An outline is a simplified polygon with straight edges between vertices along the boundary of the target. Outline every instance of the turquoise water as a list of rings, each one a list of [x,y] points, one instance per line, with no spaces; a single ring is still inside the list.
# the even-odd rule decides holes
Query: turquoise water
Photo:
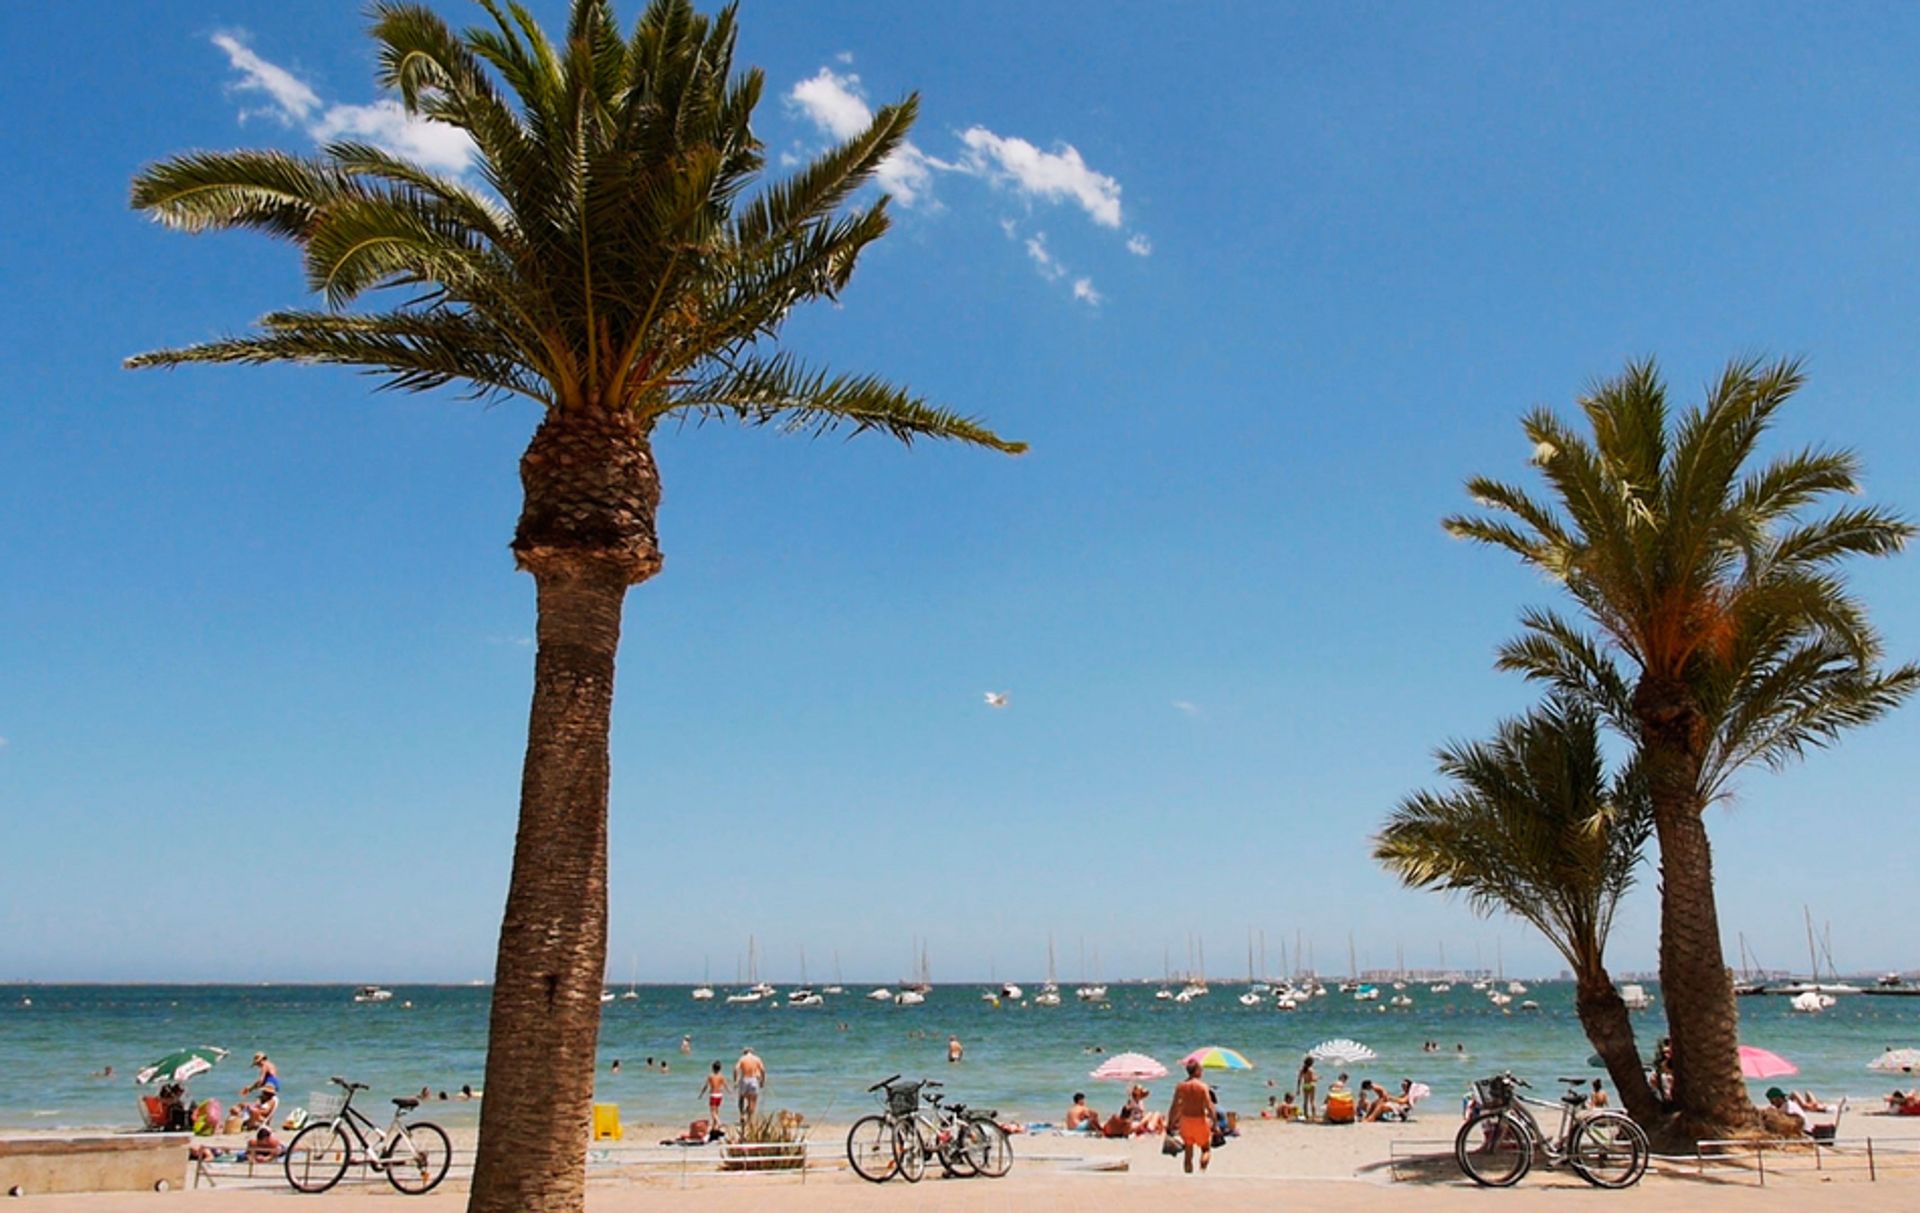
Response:
[[[1143,1051],[1170,1065],[1193,1048],[1214,1043],[1239,1049],[1257,1064],[1255,1072],[1218,1075],[1226,1106],[1250,1112],[1265,1103],[1268,1079],[1286,1086],[1306,1049],[1328,1037],[1351,1036],[1376,1049],[1381,1060],[1354,1068],[1353,1078],[1424,1081],[1449,1102],[1474,1078],[1505,1067],[1540,1084],[1558,1074],[1585,1073],[1589,1048],[1573,1014],[1571,985],[1541,982],[1527,995],[1543,1006],[1538,1014],[1502,1014],[1462,983],[1448,996],[1409,986],[1415,1008],[1382,1012],[1334,992],[1291,1014],[1237,1004],[1242,987],[1215,985],[1212,995],[1183,1006],[1153,999],[1155,986],[1113,986],[1109,1005],[990,1006],[975,986],[938,986],[920,1008],[871,1003],[854,986],[819,1009],[694,1003],[686,987],[640,987],[639,998],[604,1005],[599,1098],[621,1103],[625,1119],[672,1123],[704,1113],[695,1088],[711,1060],[730,1064],[747,1043],[767,1060],[771,1079],[766,1104],[803,1111],[815,1121],[851,1118],[870,1104],[865,1086],[895,1072],[942,1078],[959,1097],[1029,1119],[1057,1119],[1076,1089],[1104,1112],[1120,1101],[1119,1087],[1087,1078],[1106,1052]],[[481,1086],[489,990],[475,987],[396,986],[390,1004],[353,1004],[350,987],[0,986],[0,1128],[125,1127],[134,1123],[133,1071],[173,1047],[213,1043],[234,1055],[193,1084],[194,1095],[229,1101],[252,1074],[245,1060],[258,1048],[276,1058],[292,1106],[335,1073],[372,1084],[374,1097]],[[1886,1047],[1920,1045],[1920,999],[1862,995],[1816,1017],[1792,1014],[1784,997],[1743,998],[1743,1041],[1779,1052],[1802,1068],[1790,1085],[1828,1094],[1881,1094],[1896,1084],[1864,1067]],[[454,1100],[431,1107],[433,1118],[455,1125],[475,1122],[477,1105]],[[1644,1053],[1665,1029],[1657,1004],[1635,1019]],[[961,1036],[967,1055],[958,1067],[945,1061],[947,1034]],[[671,1062],[667,1075],[645,1070],[647,1056]],[[682,1034],[694,1038],[690,1057],[677,1052]],[[1439,1041],[1442,1054],[1422,1053],[1426,1040]],[[88,1077],[110,1063],[115,1079]],[[615,1057],[624,1063],[621,1075],[606,1072]]]

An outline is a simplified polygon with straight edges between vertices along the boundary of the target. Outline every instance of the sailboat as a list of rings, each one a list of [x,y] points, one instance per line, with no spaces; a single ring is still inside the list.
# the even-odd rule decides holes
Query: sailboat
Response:
[[[804,946],[800,950],[800,961],[802,981],[800,986],[790,991],[787,996],[787,1006],[792,1007],[810,1007],[823,1005],[824,1000],[821,995],[813,990],[808,980]]]
[[[834,954],[834,960],[835,978],[833,984],[823,987],[821,993],[831,995],[839,995],[845,993],[841,975],[841,966],[836,948]]]
[[[711,1001],[716,995],[710,981],[710,962],[703,960],[703,980],[700,986],[693,989],[691,993],[692,999],[696,1001]]]
[[[1255,989],[1256,981],[1253,963],[1253,948],[1251,932],[1249,932],[1248,945],[1248,990],[1238,997],[1238,1001],[1241,1005],[1251,1007],[1260,1005],[1263,1000]]]
[[[761,1002],[774,992],[772,988],[759,981],[757,975],[757,946],[755,938],[750,935],[746,976],[746,980],[750,983],[746,989],[737,991],[726,996],[725,1003],[737,1005],[754,1004]]]
[[[628,990],[620,996],[622,1000],[637,1000],[637,955],[633,958],[630,970],[630,981]]]
[[[1034,1006],[1057,1007],[1062,1003],[1057,982],[1054,941],[1050,932],[1049,938],[1047,979],[1033,999]]]
[[[1442,994],[1450,993],[1452,989],[1451,983],[1443,977],[1442,980],[1432,983],[1429,987],[1429,993]],[[1444,946],[1444,940],[1439,943],[1439,967],[1443,974],[1447,973]]]
[[[918,941],[918,974],[914,980],[899,982],[892,1001],[898,1006],[914,1006],[923,1004],[932,987],[930,982],[926,948],[924,941]]]
[[[1826,996],[1830,999],[1834,996],[1857,994],[1861,992],[1858,987],[1841,980],[1833,965],[1830,946],[1827,951],[1828,980],[1822,980],[1819,954],[1816,949],[1815,940],[1809,908],[1803,906],[1807,929],[1811,969],[1810,979],[1782,987],[1781,992],[1791,994],[1811,993]],[[1826,1005],[1832,1005],[1830,1000]]]
[[[1163,982],[1155,994],[1156,1000],[1170,1000],[1175,996],[1170,988],[1171,979],[1169,950],[1163,945]],[[1051,938],[1050,940],[1050,958],[1051,956]]]
[[[1742,933],[1738,937],[1741,965],[1740,979],[1734,985],[1735,994],[1741,996],[1754,996],[1766,993],[1767,985],[1763,973],[1757,973],[1758,966],[1757,959],[1752,956]]]

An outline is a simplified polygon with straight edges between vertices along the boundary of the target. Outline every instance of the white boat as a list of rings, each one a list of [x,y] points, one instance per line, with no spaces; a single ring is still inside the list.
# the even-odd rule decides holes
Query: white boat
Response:
[[[896,1006],[913,1006],[923,1004],[926,1000],[925,995],[917,990],[909,989],[903,989],[894,996],[893,1001]]]
[[[809,988],[802,987],[790,991],[787,997],[787,1006],[792,1007],[810,1007],[823,1005],[824,1001],[820,994]]]
[[[764,1000],[766,996],[757,990],[751,989],[727,995],[725,999],[726,1004],[741,1005],[756,1004]]]
[[[601,992],[599,1001],[603,1004],[615,1001],[617,997],[615,993],[609,990],[603,989]]]
[[[1523,995],[1529,992],[1528,986],[1518,980],[1514,980],[1507,983],[1507,992],[1516,995]]]
[[[1103,984],[1094,984],[1080,987],[1075,990],[1076,996],[1080,1001],[1092,1002],[1105,1000],[1108,996],[1108,987]]]
[[[1370,984],[1360,984],[1353,992],[1354,1001],[1359,1002],[1377,1001],[1381,995],[1377,986]]]
[[[381,1003],[389,1001],[394,997],[392,991],[373,985],[365,985],[357,989],[353,996],[353,1002],[358,1003]]]
[[[1519,1004],[1519,1009],[1523,1012],[1536,1012],[1540,1011],[1540,1004],[1534,1000],[1526,999]]]
[[[1476,980],[1471,983],[1471,988],[1476,991],[1483,991],[1487,989],[1489,984],[1485,979]]]
[[[1015,983],[1010,982],[1002,984],[999,995],[1003,1000],[1012,1001],[1020,1001],[1026,996],[1022,987]]]
[[[870,1000],[884,1002],[890,1002],[895,998],[892,990],[882,987],[870,991],[865,997]]]
[[[1244,1006],[1252,1007],[1261,1005],[1264,1000],[1259,994],[1249,990],[1238,997],[1239,1003]]]
[[[1034,1005],[1046,1007],[1057,1007],[1061,1005],[1062,999],[1057,987],[1049,985],[1042,988],[1032,1001]]]
[[[1631,983],[1622,985],[1619,992],[1622,1000],[1629,1011],[1645,1011],[1652,1005],[1652,999],[1641,985]]]
[[[1154,996],[1156,1000],[1171,1000],[1175,998],[1174,992],[1166,987],[1162,987],[1156,991]]]
[[[1413,1006],[1413,1000],[1410,996],[1403,994],[1397,994],[1389,1000],[1391,1006],[1398,1008],[1409,1008]]]
[[[1451,984],[1446,982],[1438,982],[1429,986],[1429,992],[1435,994],[1446,994],[1451,992],[1452,988]]]
[[[1789,1004],[1791,1011],[1808,1014],[1818,1013],[1836,1005],[1836,998],[1810,990],[1794,996]]]
[[[707,1001],[715,998],[715,991],[711,986],[703,985],[693,989],[691,993],[692,999],[698,1001]]]
[[[1290,994],[1284,994],[1276,1000],[1275,1006],[1276,1010],[1285,1011],[1295,1011],[1298,1007],[1298,1001]]]
[[[1174,996],[1175,1001],[1186,1002],[1208,995],[1209,989],[1205,984],[1197,982],[1189,982]]]
[[[1496,1006],[1505,1007],[1513,1001],[1512,996],[1497,990],[1488,992],[1489,1001]]]

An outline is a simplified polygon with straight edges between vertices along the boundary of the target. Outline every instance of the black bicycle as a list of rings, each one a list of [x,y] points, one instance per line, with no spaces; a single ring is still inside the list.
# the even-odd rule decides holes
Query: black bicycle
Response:
[[[350,1165],[360,1164],[385,1175],[394,1188],[403,1193],[416,1196],[431,1191],[443,1180],[450,1166],[452,1149],[448,1134],[438,1126],[427,1122],[406,1123],[405,1116],[420,1103],[416,1098],[394,1098],[394,1119],[384,1130],[351,1106],[354,1092],[370,1089],[366,1084],[352,1083],[336,1076],[329,1080],[346,1091],[337,1113],[310,1121],[289,1143],[283,1163],[288,1181],[298,1192],[325,1193],[339,1182]]]
[[[1588,1109],[1584,1078],[1563,1076],[1557,1080],[1569,1086],[1557,1104],[1561,1116],[1558,1134],[1548,1136],[1528,1106],[1552,1110],[1557,1105],[1521,1096],[1517,1090],[1530,1085],[1508,1072],[1474,1083],[1475,1105],[1457,1134],[1454,1153],[1460,1169],[1478,1184],[1491,1187],[1510,1187],[1526,1175],[1538,1156],[1550,1167],[1565,1162],[1577,1175],[1596,1187],[1617,1189],[1635,1185],[1647,1170],[1651,1152],[1646,1134],[1629,1116],[1615,1109]]]

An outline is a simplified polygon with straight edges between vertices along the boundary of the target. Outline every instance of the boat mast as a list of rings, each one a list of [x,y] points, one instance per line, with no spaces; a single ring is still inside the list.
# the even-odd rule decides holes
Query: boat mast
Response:
[[[1803,903],[1803,914],[1805,919],[1809,950],[1811,973],[1811,982],[1816,985],[1819,983],[1819,966],[1810,914],[1810,908]]]

